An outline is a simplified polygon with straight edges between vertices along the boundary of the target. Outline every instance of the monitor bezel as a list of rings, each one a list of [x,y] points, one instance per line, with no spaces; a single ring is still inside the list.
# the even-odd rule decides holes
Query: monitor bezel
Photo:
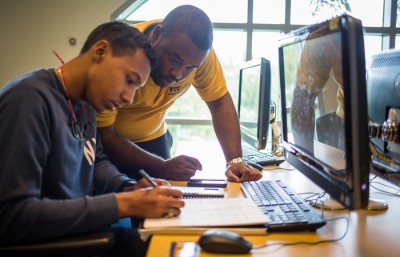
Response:
[[[239,74],[239,81],[238,104],[238,113],[241,136],[242,141],[247,143],[258,150],[266,149],[268,138],[269,123],[270,115],[271,91],[271,66],[270,61],[263,57],[247,61],[241,66]],[[257,131],[256,136],[247,133],[247,129],[241,124],[241,102],[243,86],[243,72],[247,69],[252,68],[256,66],[260,66],[259,91],[258,107],[257,124]]]
[[[288,137],[287,113],[286,108],[282,108],[282,116],[283,140],[286,160],[334,198],[341,203],[348,209],[364,209],[368,206],[369,192],[369,163],[370,158],[368,141],[368,126],[366,94],[365,55],[362,26],[361,21],[347,14],[343,14],[330,20],[317,24],[304,27],[288,35],[279,48],[279,59],[281,90],[281,96],[282,106],[286,106],[285,91],[283,48],[285,45],[293,43],[299,40],[304,40],[304,36],[315,30],[326,31],[334,30],[341,33],[342,45],[342,61],[344,84],[349,86],[344,86],[345,116],[346,154],[346,166],[350,173],[353,187],[351,188],[341,181],[328,174],[327,170],[334,172],[331,167],[321,162],[313,156],[289,142]],[[325,30],[320,28],[325,27]]]

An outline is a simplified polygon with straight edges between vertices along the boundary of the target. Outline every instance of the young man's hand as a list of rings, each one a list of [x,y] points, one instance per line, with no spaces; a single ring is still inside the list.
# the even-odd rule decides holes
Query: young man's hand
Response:
[[[182,200],[183,194],[180,190],[173,189],[163,186],[154,188],[148,187],[128,192],[116,193],[118,212],[120,218],[125,217],[154,218],[158,218],[166,216],[171,217],[180,215],[181,211],[180,208],[184,207],[184,201]]]

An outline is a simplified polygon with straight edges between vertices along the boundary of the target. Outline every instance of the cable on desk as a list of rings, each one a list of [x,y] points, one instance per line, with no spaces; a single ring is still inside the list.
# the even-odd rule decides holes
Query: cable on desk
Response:
[[[309,192],[301,192],[303,193],[298,193],[298,195],[311,195],[302,199],[306,201],[306,202],[310,201],[310,197],[312,201],[313,197],[315,197],[319,195],[321,193]]]
[[[315,207],[318,202],[320,202],[322,206],[317,208],[321,209],[321,217],[324,218],[324,211],[325,209],[324,202],[325,201],[321,200],[326,194],[326,192],[317,193],[313,192],[308,192],[304,193],[299,193],[299,195],[307,194],[311,194],[311,195],[305,198],[304,197],[304,201],[308,203],[310,206]]]
[[[315,193],[306,193],[309,194],[313,194],[310,196],[303,199],[310,204],[312,206],[313,206],[319,201],[326,195],[326,192],[317,193],[313,192]],[[303,192],[302,194],[304,194]]]
[[[390,196],[400,197],[400,188],[392,186],[379,182],[372,181],[379,176],[376,175],[372,178],[371,178],[369,182],[371,187],[382,193],[386,194]],[[382,186],[396,191],[395,193],[379,188],[373,185],[374,184],[380,185]]]
[[[255,246],[254,245],[253,250],[260,249],[272,246],[288,246],[305,244],[306,245],[315,245],[319,244],[324,243],[336,242],[341,240],[347,235],[349,227],[349,220],[347,217],[341,216],[342,217],[338,217],[326,220],[327,222],[334,221],[338,220],[343,219],[346,221],[346,229],[343,235],[337,238],[333,239],[321,240],[313,242],[308,242],[302,241],[287,243],[268,243],[264,245],[259,246]]]

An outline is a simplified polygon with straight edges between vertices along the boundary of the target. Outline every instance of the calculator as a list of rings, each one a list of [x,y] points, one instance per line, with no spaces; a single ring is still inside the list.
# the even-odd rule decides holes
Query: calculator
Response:
[[[196,187],[176,186],[172,186],[173,189],[181,190],[180,191],[184,193],[183,198],[223,198],[224,196],[224,189],[222,188],[201,187]]]

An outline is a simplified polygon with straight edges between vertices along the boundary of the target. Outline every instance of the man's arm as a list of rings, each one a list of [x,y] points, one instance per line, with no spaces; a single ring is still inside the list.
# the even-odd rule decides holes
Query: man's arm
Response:
[[[102,144],[104,148],[104,152],[115,162],[121,167],[128,169],[133,168],[137,168],[141,167],[146,168],[153,168],[161,166],[163,164],[163,160],[158,157],[146,152],[128,139],[118,134],[114,129],[114,125],[106,127],[98,127],[98,131],[100,135]]]
[[[114,129],[114,125],[112,125],[107,127],[99,128],[98,129],[105,152],[117,165],[127,170],[143,168],[152,176],[170,180],[187,180],[195,174],[196,170],[201,170],[201,164],[197,159],[187,156],[178,156],[169,160],[165,160],[142,149],[128,139],[121,136]]]
[[[207,102],[208,107],[210,110],[212,117],[214,129],[223,151],[227,162],[235,158],[242,156],[241,143],[241,138],[238,118],[231,96],[227,92],[224,96],[214,101]],[[239,182],[250,180],[257,180],[262,177],[262,173],[248,165],[240,164],[236,164],[228,167],[226,175],[230,181]]]
[[[222,97],[214,101],[206,102],[211,112],[213,124],[215,132],[223,150],[225,156],[226,162],[234,158],[242,156],[241,142],[241,138],[238,117],[231,97],[229,92]]]

